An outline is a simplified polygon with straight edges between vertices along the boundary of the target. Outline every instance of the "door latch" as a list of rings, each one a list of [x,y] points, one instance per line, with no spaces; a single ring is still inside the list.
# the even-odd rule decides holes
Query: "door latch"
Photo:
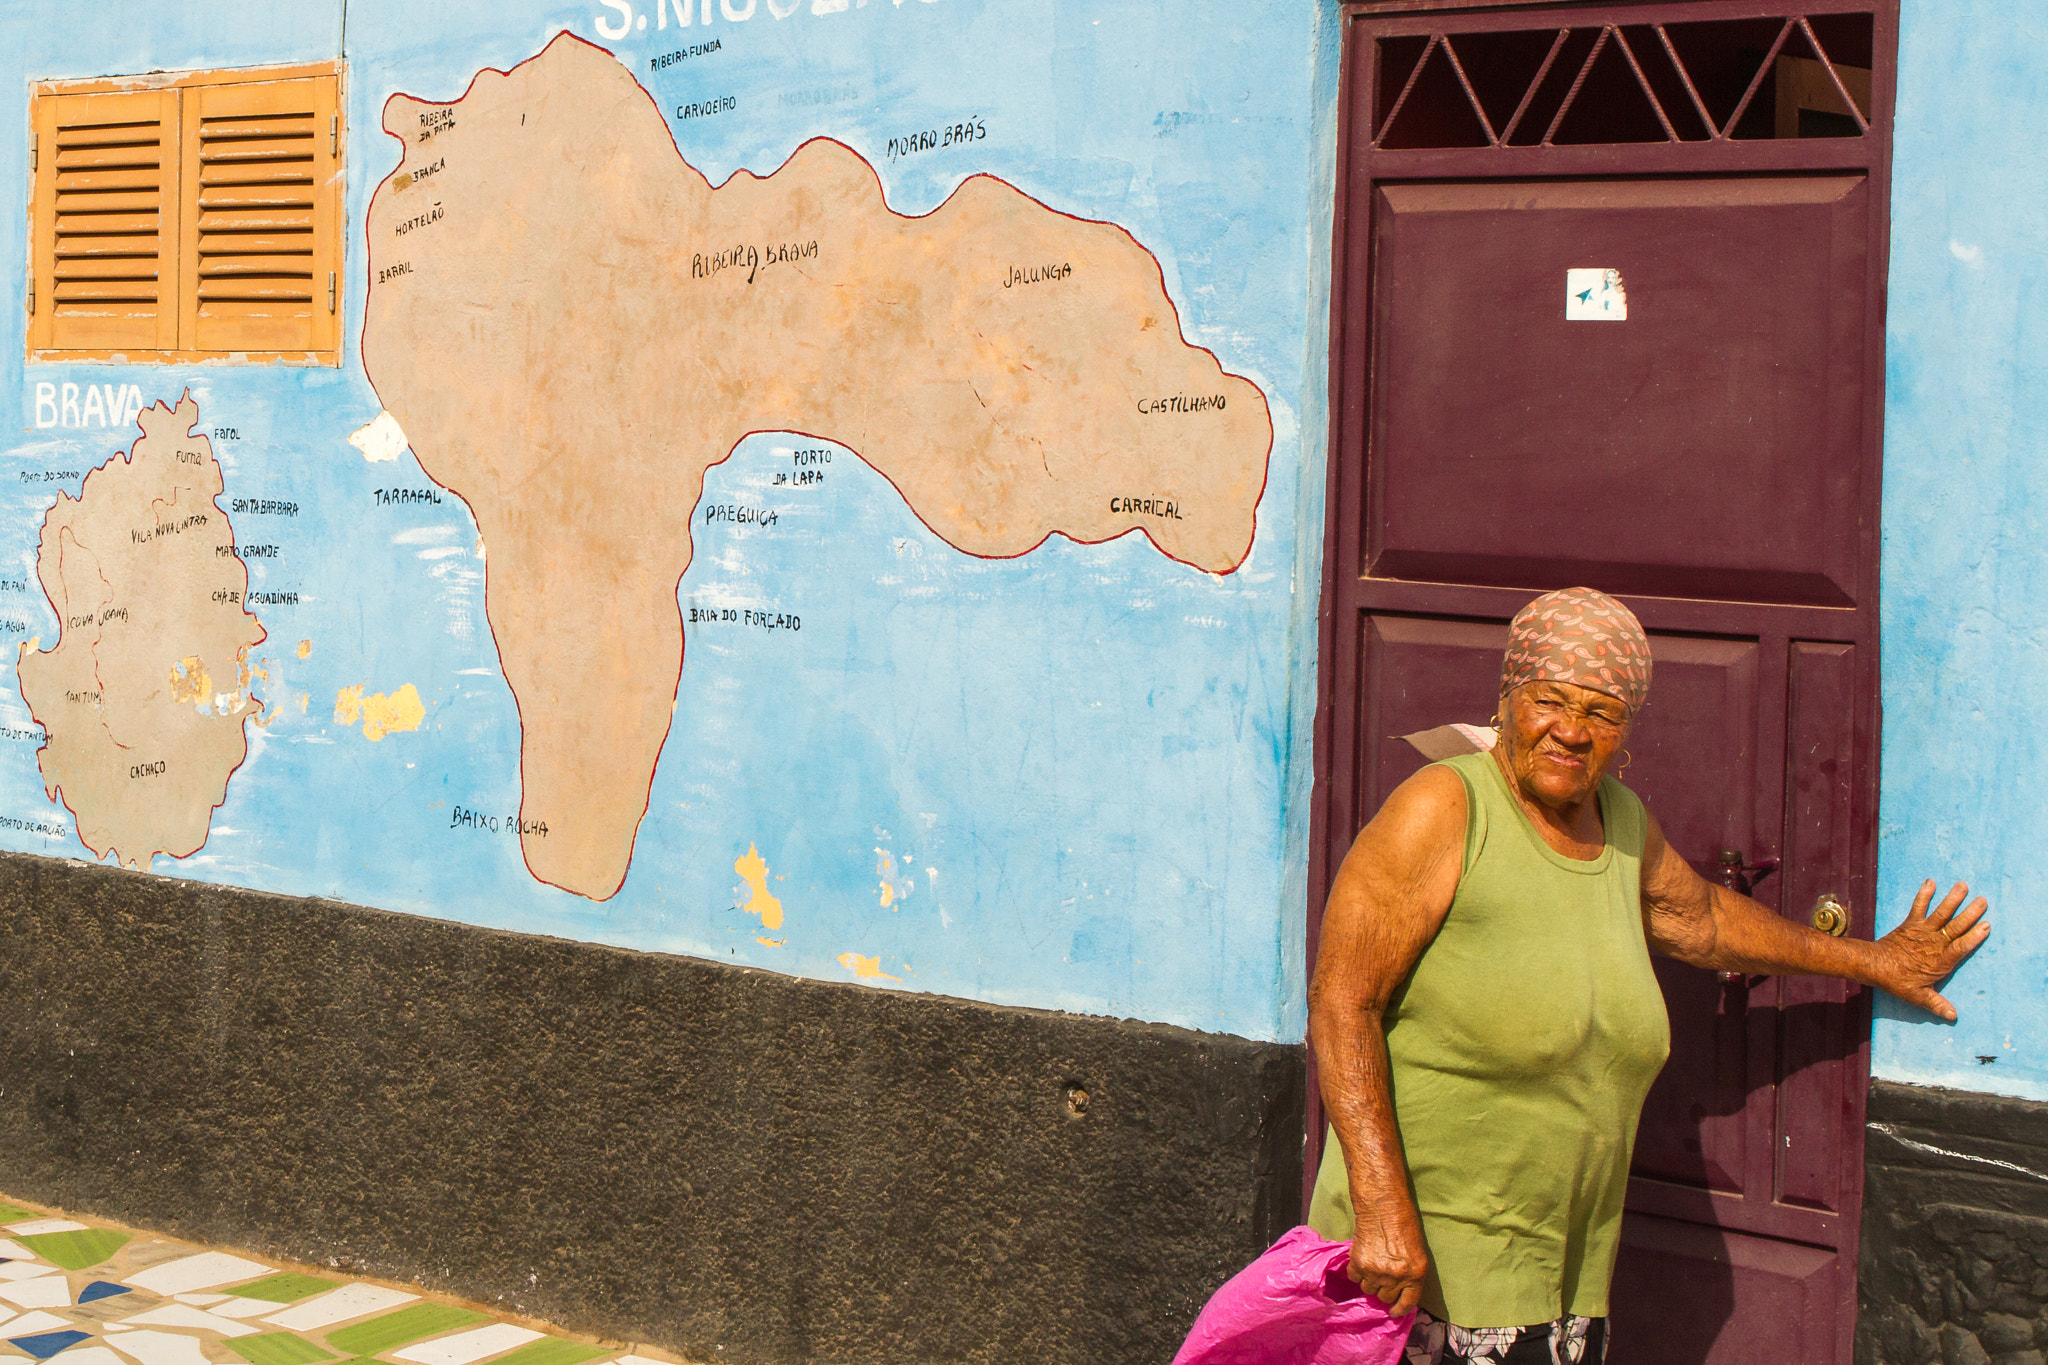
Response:
[[[1722,885],[1742,895],[1751,895],[1756,884],[1777,870],[1780,864],[1777,859],[1765,858],[1753,863],[1747,861],[1742,853],[1733,849],[1722,849],[1718,855],[1719,879]]]
[[[1719,879],[1721,884],[1740,895],[1750,896],[1756,884],[1777,870],[1780,864],[1778,860],[1765,858],[1751,864],[1739,850],[1723,849],[1718,854]],[[1752,980],[1745,973],[1724,971],[1718,974],[1724,987],[1735,986],[1746,992],[1749,986],[1766,979],[1760,975]]]
[[[1835,937],[1843,936],[1848,930],[1850,917],[1847,905],[1832,892],[1821,894],[1811,912],[1811,925],[1816,930]]]

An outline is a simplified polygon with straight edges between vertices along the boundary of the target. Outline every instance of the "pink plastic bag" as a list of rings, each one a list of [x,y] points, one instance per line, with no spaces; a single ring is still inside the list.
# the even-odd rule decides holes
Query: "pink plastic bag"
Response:
[[[1394,1318],[1376,1296],[1365,1293],[1347,1274],[1349,1243],[1325,1241],[1304,1225],[1287,1232],[1270,1249],[1216,1292],[1196,1321],[1172,1365],[1397,1365],[1415,1315]]]

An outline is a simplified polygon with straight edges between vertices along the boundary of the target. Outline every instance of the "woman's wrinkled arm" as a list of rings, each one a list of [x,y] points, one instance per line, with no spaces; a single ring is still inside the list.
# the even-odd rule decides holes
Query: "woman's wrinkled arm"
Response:
[[[1460,876],[1466,820],[1464,783],[1451,770],[1430,766],[1400,786],[1355,841],[1338,872],[1324,912],[1310,997],[1309,1036],[1316,1058],[1325,1113],[1343,1149],[1357,1223],[1349,1273],[1401,1316],[1415,1307],[1429,1263],[1393,1111],[1383,1021],[1384,1009],[1445,920]]]
[[[1651,816],[1644,849],[1642,913],[1651,951],[1697,966],[1733,972],[1835,976],[1877,987],[1952,1022],[1957,1017],[1953,1006],[1934,989],[1989,936],[1989,924],[1980,922],[1988,906],[1981,896],[1960,911],[1969,888],[1958,882],[1937,906],[1932,904],[1936,883],[1924,882],[1905,921],[1877,941],[1827,935],[1782,916],[1756,901],[1705,879],[1672,848]]]

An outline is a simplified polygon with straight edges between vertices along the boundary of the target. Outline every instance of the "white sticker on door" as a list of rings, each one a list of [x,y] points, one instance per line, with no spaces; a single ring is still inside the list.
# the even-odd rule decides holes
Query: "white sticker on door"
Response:
[[[1565,313],[1566,320],[1627,320],[1627,300],[1621,271],[1611,268],[1567,268],[1567,293]]]

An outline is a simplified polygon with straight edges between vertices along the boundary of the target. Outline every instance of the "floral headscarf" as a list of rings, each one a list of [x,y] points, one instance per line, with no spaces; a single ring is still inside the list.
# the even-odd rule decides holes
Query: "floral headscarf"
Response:
[[[1580,587],[1553,591],[1530,602],[1513,618],[1509,645],[1503,661],[1501,696],[1529,682],[1552,681],[1576,684],[1608,694],[1625,703],[1632,716],[1647,700],[1653,662],[1649,642],[1636,617],[1622,603],[1597,590]]]

